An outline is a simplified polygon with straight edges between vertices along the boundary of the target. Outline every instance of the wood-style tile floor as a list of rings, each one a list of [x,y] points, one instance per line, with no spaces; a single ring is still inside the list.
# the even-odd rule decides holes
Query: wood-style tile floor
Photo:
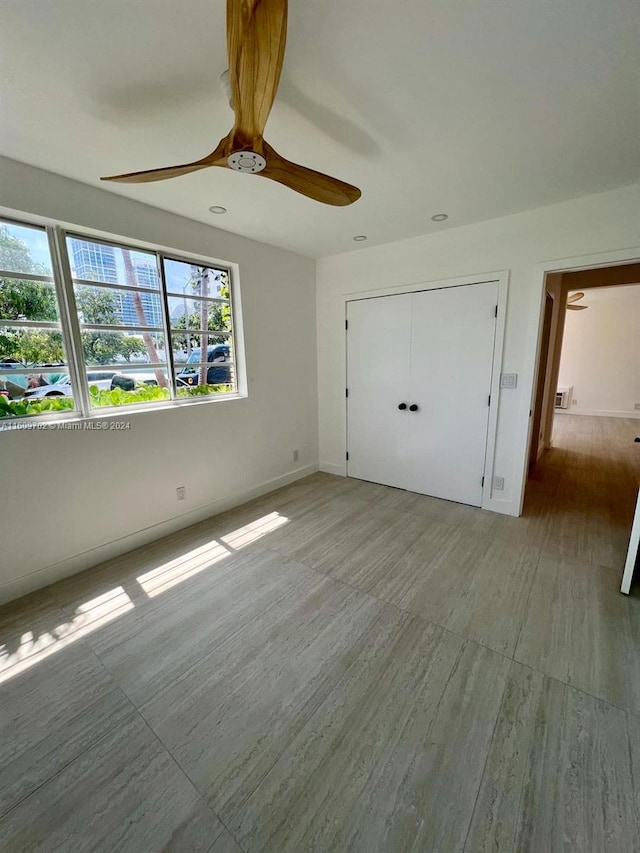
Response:
[[[618,593],[640,470],[639,421],[569,416],[557,417],[555,444],[531,477],[524,517],[511,518],[372,484],[318,474],[0,609],[0,849],[5,853],[240,853],[250,851],[305,853],[456,853],[630,853],[640,850],[640,595]]]

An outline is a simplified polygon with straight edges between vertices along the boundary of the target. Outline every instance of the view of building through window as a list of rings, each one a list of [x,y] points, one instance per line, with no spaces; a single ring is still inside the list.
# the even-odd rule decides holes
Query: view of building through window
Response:
[[[229,271],[166,256],[162,253],[108,243],[77,235],[66,235],[59,248],[66,254],[71,275],[57,294],[47,229],[0,220],[0,419],[65,412],[89,414],[93,410],[116,406],[150,404],[173,399],[234,393],[237,389],[232,331],[232,315]],[[59,307],[66,301],[72,320],[66,328]]]

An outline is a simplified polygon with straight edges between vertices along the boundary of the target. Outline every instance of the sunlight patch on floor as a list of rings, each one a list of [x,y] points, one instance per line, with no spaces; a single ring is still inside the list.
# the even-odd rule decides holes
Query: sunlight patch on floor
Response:
[[[8,643],[0,646],[0,684],[12,678],[74,642],[133,609],[134,605],[122,587],[117,587],[80,605],[72,619],[35,636],[31,630],[22,634],[16,648],[12,648]]]
[[[235,530],[230,533],[220,537],[220,541],[228,545],[235,550],[240,549],[258,540],[284,525],[290,520],[286,517],[281,515],[277,512],[273,512],[257,520]]]
[[[134,609],[134,603],[123,587],[119,585],[79,605],[71,620],[36,634],[27,630],[13,643],[0,644],[0,684],[16,676],[77,640],[90,634]],[[273,512],[161,564],[155,568],[136,577],[139,586],[150,599],[221,562],[235,552],[246,547],[286,524],[290,520],[277,512]]]
[[[214,565],[229,556],[233,552],[215,540],[211,542],[187,552],[174,559],[160,565],[154,569],[141,575],[137,576],[137,581],[148,596],[152,598],[179,584]]]
[[[257,541],[287,523],[289,519],[276,512],[273,512],[183,554],[137,577],[137,581],[148,596],[152,598],[219,563],[233,553]]]

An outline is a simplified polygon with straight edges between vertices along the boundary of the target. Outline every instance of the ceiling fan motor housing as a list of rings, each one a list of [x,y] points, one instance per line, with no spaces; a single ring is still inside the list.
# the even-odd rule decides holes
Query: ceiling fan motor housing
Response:
[[[231,154],[227,159],[228,164],[230,168],[238,172],[257,173],[263,171],[267,165],[266,160],[262,155],[252,151],[238,151]]]

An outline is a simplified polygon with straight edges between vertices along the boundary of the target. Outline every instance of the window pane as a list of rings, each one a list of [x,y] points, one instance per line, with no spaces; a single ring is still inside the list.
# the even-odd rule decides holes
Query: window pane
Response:
[[[11,399],[18,399],[26,396],[32,396],[29,392],[33,389],[45,388],[61,381],[63,377],[68,377],[66,365],[31,367],[29,372],[18,372],[10,363],[0,363],[0,390]],[[23,368],[18,363],[15,368]]]
[[[234,381],[224,384],[208,384],[184,385],[181,383],[178,384],[178,398],[206,396],[215,394],[234,393],[236,389]]]
[[[82,285],[75,285],[76,302],[80,323],[137,326],[149,326],[162,329],[162,308],[159,293],[149,292],[129,291]]]
[[[0,221],[0,270],[50,276],[52,275],[52,268],[46,231],[44,229],[19,225],[6,221]]]
[[[67,243],[69,258],[74,279],[97,281],[109,284],[118,284],[160,290],[160,285],[155,254],[132,248],[128,249],[104,243],[68,236]]]
[[[229,300],[229,275],[227,271],[168,259],[163,259],[167,292],[178,295],[182,297],[192,295],[219,298]]]
[[[81,334],[83,353],[87,368],[102,365],[119,365],[153,363],[166,363],[164,336],[154,332],[144,333],[136,333],[109,331],[82,330]]]
[[[18,321],[37,321],[56,322],[60,319],[55,289],[52,282],[25,279],[7,274],[0,276],[0,319]],[[46,232],[42,229],[20,226],[0,220],[0,270],[51,276],[52,271]]]
[[[60,368],[44,372],[54,372],[66,373],[66,358],[61,329],[51,329],[29,328],[17,326],[0,326],[0,363],[4,368],[6,364],[15,365],[14,369],[22,369],[33,368],[34,372],[43,372],[44,368]]]
[[[0,326],[0,417],[21,417],[53,412],[71,411],[75,408],[61,330]]]
[[[110,381],[109,388],[105,388],[99,383],[89,381],[89,394],[92,408],[148,404],[165,402],[171,398],[170,384],[167,371],[163,369],[150,369],[142,370],[127,366],[112,376]]]
[[[55,322],[59,321],[59,313],[55,288],[53,284],[45,282],[15,279],[5,277],[0,279],[0,320],[25,320]]]
[[[195,364],[207,362],[221,363],[233,360],[233,346],[230,338],[217,335],[210,335],[206,337],[204,343],[201,335],[192,335],[174,334],[172,342],[174,354],[174,361],[175,365],[190,364]],[[202,346],[203,342],[205,346],[204,351]]]
[[[48,394],[29,397],[11,397],[2,390],[2,380],[0,377],[0,422],[13,418],[30,417],[48,414],[63,414],[73,412],[76,408],[73,397],[64,393],[60,394],[52,392]]]
[[[231,310],[229,304],[220,303],[202,300],[185,300],[175,297],[168,297],[171,328],[175,330],[186,330],[190,329],[229,332],[231,328]]]
[[[210,336],[205,350],[200,346],[193,346],[184,360],[185,350],[176,350],[176,343],[181,342],[181,338],[174,338],[174,361],[176,369],[177,388],[192,387],[199,385],[230,385],[235,391],[235,372],[233,362],[233,348],[228,340],[221,341],[218,337]],[[178,353],[182,355],[182,360],[177,359]]]

